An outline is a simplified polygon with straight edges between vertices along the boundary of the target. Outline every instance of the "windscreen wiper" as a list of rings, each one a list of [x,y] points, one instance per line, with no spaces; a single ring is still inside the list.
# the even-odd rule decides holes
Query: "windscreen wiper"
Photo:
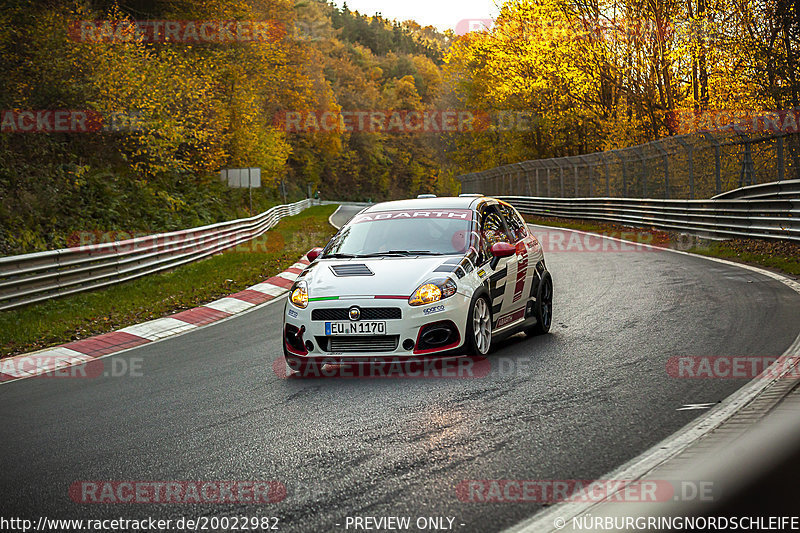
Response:
[[[371,257],[394,256],[405,256],[428,255],[445,255],[443,253],[424,250],[391,250],[387,251],[379,252],[363,255],[358,257]]]
[[[359,257],[363,257],[361,256],[352,254],[344,253],[334,253],[332,254],[328,254],[323,256],[322,258],[325,259],[331,258],[332,259],[350,259]]]

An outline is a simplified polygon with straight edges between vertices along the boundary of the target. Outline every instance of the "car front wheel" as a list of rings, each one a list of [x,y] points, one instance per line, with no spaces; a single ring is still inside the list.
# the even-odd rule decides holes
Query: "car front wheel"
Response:
[[[472,355],[487,355],[491,349],[492,325],[491,309],[487,297],[482,295],[475,298],[472,302],[468,319],[468,340],[469,350]]]

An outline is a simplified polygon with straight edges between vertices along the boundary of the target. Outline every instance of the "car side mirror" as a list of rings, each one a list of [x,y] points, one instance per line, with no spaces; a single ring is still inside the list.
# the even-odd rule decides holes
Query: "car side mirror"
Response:
[[[310,262],[314,262],[322,253],[323,252],[323,248],[317,247],[312,249],[307,253],[307,257]]]
[[[515,254],[516,250],[515,246],[505,242],[499,242],[492,245],[491,249],[491,253],[493,257],[491,262],[491,266],[493,269],[497,267],[500,259],[505,257],[509,257]]]

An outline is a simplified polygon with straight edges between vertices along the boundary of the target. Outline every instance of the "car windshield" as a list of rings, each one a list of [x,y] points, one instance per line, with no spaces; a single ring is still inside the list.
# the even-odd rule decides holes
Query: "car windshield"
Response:
[[[323,257],[333,258],[461,254],[468,250],[472,234],[472,212],[468,210],[409,210],[403,211],[369,212],[358,215],[338,234],[334,237],[325,249]]]

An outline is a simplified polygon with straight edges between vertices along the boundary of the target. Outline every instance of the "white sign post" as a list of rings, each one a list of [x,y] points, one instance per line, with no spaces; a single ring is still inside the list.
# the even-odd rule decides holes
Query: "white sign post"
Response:
[[[250,214],[253,215],[252,200],[252,188],[261,188],[261,168],[247,168],[245,169],[222,169],[220,173],[222,181],[226,181],[229,187],[234,188],[248,188],[249,192]]]

